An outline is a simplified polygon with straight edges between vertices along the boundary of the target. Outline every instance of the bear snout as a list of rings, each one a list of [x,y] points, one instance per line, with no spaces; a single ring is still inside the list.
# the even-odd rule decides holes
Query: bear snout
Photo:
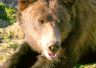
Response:
[[[54,53],[56,53],[60,48],[60,44],[59,46],[58,42],[56,42],[54,43],[48,47],[51,52]]]

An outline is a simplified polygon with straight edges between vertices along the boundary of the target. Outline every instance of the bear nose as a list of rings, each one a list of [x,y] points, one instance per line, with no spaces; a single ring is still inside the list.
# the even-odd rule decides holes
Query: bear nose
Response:
[[[58,42],[54,43],[53,45],[49,46],[49,50],[53,52],[54,53],[58,51],[60,47],[60,45],[58,45]]]

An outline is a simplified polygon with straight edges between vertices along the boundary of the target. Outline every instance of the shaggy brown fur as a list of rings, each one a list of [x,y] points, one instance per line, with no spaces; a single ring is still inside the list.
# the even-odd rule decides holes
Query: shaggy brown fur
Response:
[[[90,63],[96,62],[96,5],[93,0],[19,0],[19,10],[18,21],[19,21],[22,28],[26,35],[25,34],[26,41],[25,39],[25,43],[23,43],[18,51],[6,62],[5,63],[2,67],[3,68],[73,68],[74,65],[78,63],[83,63],[81,64]],[[28,27],[33,27],[33,25],[27,23],[30,22],[34,23],[31,21],[35,20],[34,24],[35,22],[36,24],[38,16],[41,16],[39,17],[45,19],[38,22],[42,24],[46,24],[49,22],[52,24],[50,25],[57,25],[59,30],[61,33],[61,40],[62,40],[60,53],[58,57],[60,57],[53,60],[50,60],[46,58],[47,57],[41,55],[42,51],[42,47],[41,46],[37,46],[38,44],[34,43],[38,41],[38,38],[35,42],[33,39],[30,35],[30,34],[32,30]],[[44,25],[39,25],[36,29],[37,31],[39,27],[39,29],[38,33],[34,34],[36,35],[36,37],[42,32],[41,30],[43,26]],[[55,23],[51,23],[52,20]],[[48,22],[45,23],[45,21],[49,21]],[[49,13],[49,17],[48,15]],[[51,18],[50,16],[51,14]],[[48,17],[50,18],[47,18]],[[26,29],[27,28],[29,29]]]

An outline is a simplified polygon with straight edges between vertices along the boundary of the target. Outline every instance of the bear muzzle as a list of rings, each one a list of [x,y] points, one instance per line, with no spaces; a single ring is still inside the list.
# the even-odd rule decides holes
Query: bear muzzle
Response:
[[[58,42],[54,42],[53,44],[48,47],[48,48],[50,51],[51,52],[47,54],[52,58],[54,58],[58,56],[58,54],[57,56],[59,49],[60,51],[60,44],[59,46]]]

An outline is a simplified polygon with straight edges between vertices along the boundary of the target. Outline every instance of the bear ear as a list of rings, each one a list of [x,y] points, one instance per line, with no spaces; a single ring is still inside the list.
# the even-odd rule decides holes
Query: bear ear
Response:
[[[18,0],[18,8],[21,12],[22,11],[25,9],[31,4],[36,1],[38,0]]]
[[[65,5],[67,7],[72,7],[76,1],[77,0],[61,0],[60,3],[61,4]]]

